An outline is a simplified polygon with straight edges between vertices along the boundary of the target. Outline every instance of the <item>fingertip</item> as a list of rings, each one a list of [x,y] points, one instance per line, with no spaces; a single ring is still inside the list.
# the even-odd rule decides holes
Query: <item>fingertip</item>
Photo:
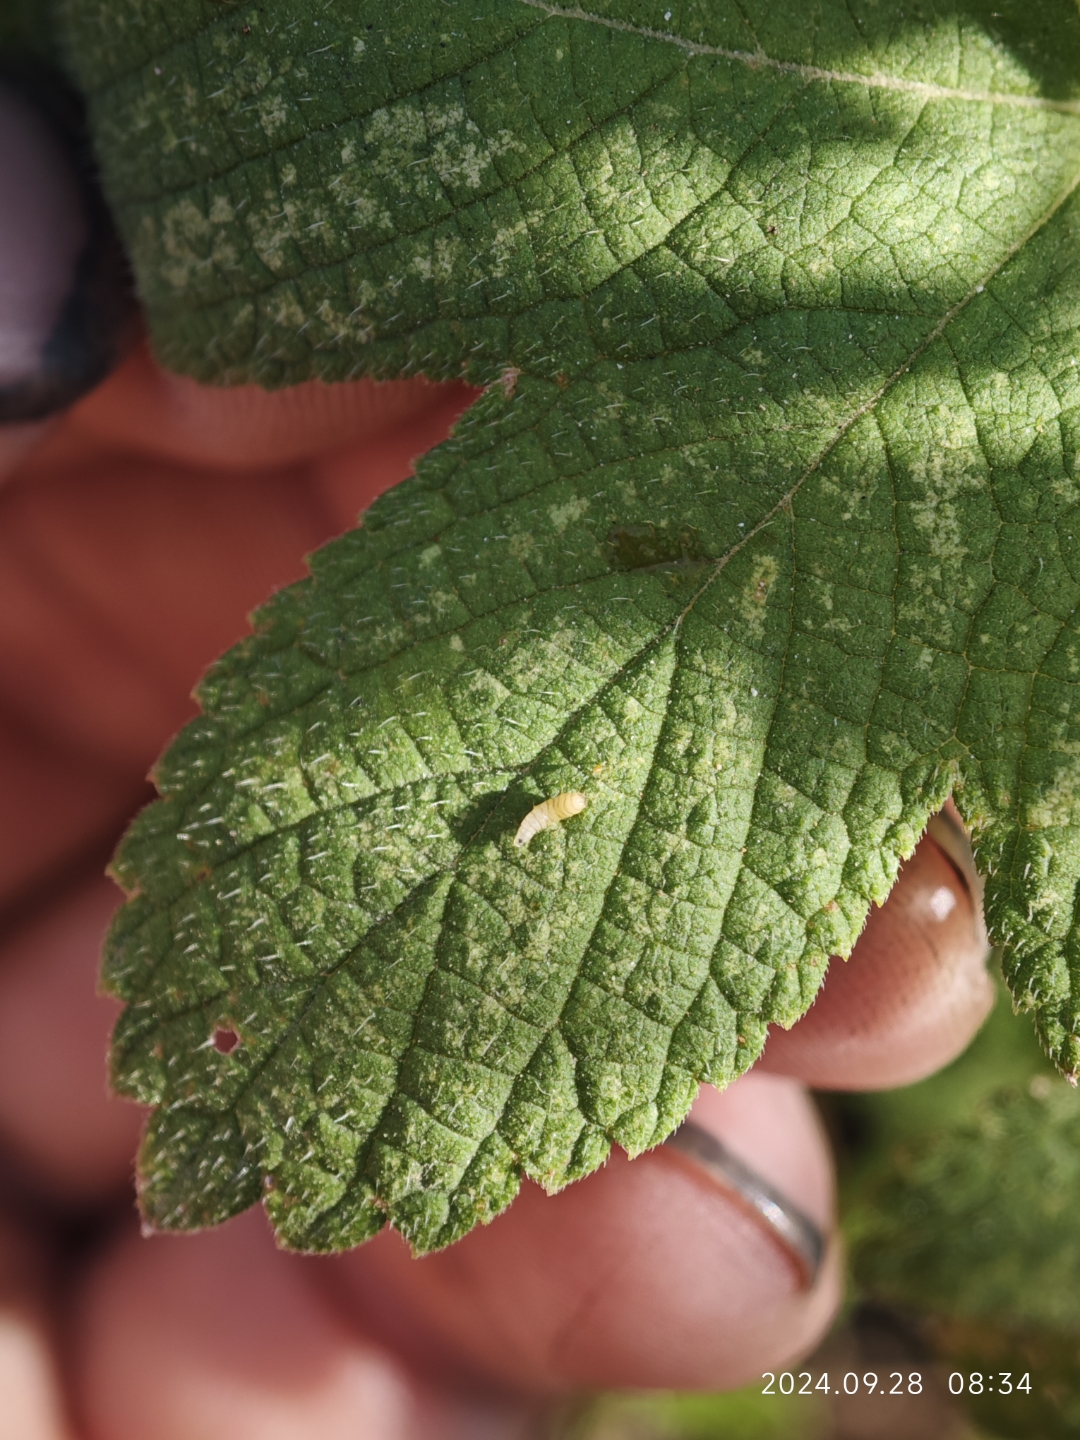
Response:
[[[31,1237],[7,1221],[0,1221],[0,1436],[14,1440],[71,1440],[45,1297],[44,1267]]]
[[[97,993],[96,981],[102,938],[120,898],[116,887],[102,877],[90,880],[26,922],[0,946],[0,1132],[32,1185],[60,1203],[85,1204],[119,1192],[129,1183],[142,1114],[139,1108],[108,1092],[106,1060],[110,1030],[120,1008],[118,1002]]]
[[[417,1380],[400,1361],[344,1323],[310,1283],[310,1262],[275,1249],[262,1213],[256,1209],[217,1229],[199,1234],[141,1238],[132,1230],[120,1237],[91,1272],[76,1305],[73,1347],[75,1384],[79,1414],[90,1440],[204,1440],[207,1435],[227,1435],[234,1440],[432,1440],[471,1440],[489,1433],[511,1437],[518,1433],[512,1411],[495,1426],[491,1406],[435,1392]]]
[[[388,431],[420,422],[451,395],[459,414],[479,392],[461,384],[436,384],[422,378],[378,382],[366,379],[329,383],[316,379],[272,391],[256,385],[208,385],[161,368],[143,342],[112,377],[72,413],[72,427],[82,443],[118,449],[184,465],[227,470],[276,469],[339,454],[376,438]]]
[[[403,479],[413,469],[416,460],[443,441],[480,392],[462,383],[432,384],[422,381],[396,382],[412,387],[392,403],[403,408],[400,413],[391,408],[388,416],[368,438],[355,440],[314,460],[311,471],[312,481],[338,528],[345,529],[355,524],[362,511],[386,490]],[[389,386],[367,382],[368,404],[381,406]]]
[[[2,1433],[16,1440],[68,1440],[70,1433],[65,1422],[55,1365],[44,1330],[29,1313],[19,1307],[9,1308],[0,1303],[0,1394],[3,1408]]]
[[[956,833],[952,844],[948,835],[931,829],[901,868],[895,885],[883,907],[873,909],[849,961],[833,959],[811,1010],[789,1031],[773,1028],[757,1070],[790,1076],[822,1089],[885,1089],[913,1083],[940,1069],[965,1049],[994,1005],[995,991],[986,964],[988,949],[973,864],[962,853],[964,838],[958,820],[948,822]]]
[[[772,1075],[754,1070],[721,1092],[711,1086],[702,1086],[687,1118],[721,1138],[735,1153],[752,1161],[753,1168],[782,1194],[798,1198],[800,1207],[827,1237],[835,1225],[835,1176],[826,1133],[815,1105],[803,1085],[786,1076]]]
[[[0,482],[16,469],[25,456],[44,440],[57,423],[53,420],[31,422],[0,424]]]

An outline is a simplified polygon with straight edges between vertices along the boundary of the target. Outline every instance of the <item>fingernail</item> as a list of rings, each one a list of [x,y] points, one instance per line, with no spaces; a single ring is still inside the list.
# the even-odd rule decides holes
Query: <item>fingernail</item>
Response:
[[[136,308],[126,263],[94,179],[75,101],[49,74],[28,72],[25,76],[0,75],[0,424],[14,424],[41,419],[68,405],[99,382],[115,366],[134,337]]]
[[[975,867],[973,852],[969,838],[960,820],[950,805],[930,817],[927,826],[927,833],[938,845],[957,870],[966,887],[975,899],[981,898],[982,881]]]
[[[694,1162],[768,1228],[771,1235],[784,1248],[800,1275],[803,1288],[812,1289],[820,1271],[826,1248],[826,1240],[818,1226],[803,1212],[709,1131],[688,1119],[663,1143]]]
[[[989,949],[982,909],[984,883],[976,868],[973,851],[969,837],[952,802],[929,818],[926,833],[937,845],[956,872],[971,898],[977,932],[984,945]]]

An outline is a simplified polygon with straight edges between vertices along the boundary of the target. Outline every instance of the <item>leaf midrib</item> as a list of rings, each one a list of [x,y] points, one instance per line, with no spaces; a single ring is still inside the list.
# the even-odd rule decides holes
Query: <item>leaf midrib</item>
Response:
[[[553,17],[596,24],[610,30],[672,45],[694,57],[701,56],[725,59],[752,69],[770,69],[779,73],[797,75],[809,81],[852,84],[921,95],[931,99],[949,99],[975,103],[1010,106],[1080,116],[1080,100],[1058,101],[1039,96],[1011,95],[1006,92],[976,91],[905,79],[876,72],[836,71],[799,62],[778,60],[762,52],[743,51],[691,41],[675,34],[592,13],[579,6],[562,6],[546,0],[517,0],[522,4]]]

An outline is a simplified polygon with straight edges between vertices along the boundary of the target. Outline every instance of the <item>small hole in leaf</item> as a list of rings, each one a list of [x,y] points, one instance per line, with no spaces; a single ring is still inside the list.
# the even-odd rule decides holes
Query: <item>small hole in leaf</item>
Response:
[[[240,1038],[237,1032],[231,1028],[217,1027],[213,1035],[213,1044],[217,1051],[226,1055],[232,1052],[240,1042]]]

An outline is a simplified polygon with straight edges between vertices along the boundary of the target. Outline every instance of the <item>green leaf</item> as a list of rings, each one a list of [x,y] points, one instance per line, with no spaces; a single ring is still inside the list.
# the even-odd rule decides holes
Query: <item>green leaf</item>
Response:
[[[1080,14],[1072,0],[957,0],[695,3],[598,0],[594,13],[528,0],[382,5],[65,0],[66,46],[86,90],[110,199],[129,244],[161,359],[205,380],[283,385],[314,375],[463,374],[488,388],[452,438],[365,516],[363,527],[312,556],[312,579],[275,597],[200,687],[204,716],[181,734],[159,767],[162,800],[135,821],[115,865],[132,898],[114,926],[104,976],[127,1006],[114,1040],[115,1083],[158,1108],[142,1154],[143,1208],[157,1225],[204,1225],[251,1204],[259,1184],[284,1243],[313,1250],[354,1244],[390,1218],[420,1250],[447,1243],[507,1204],[524,1173],[552,1189],[595,1168],[614,1141],[634,1154],[664,1138],[684,1114],[701,1079],[723,1085],[758,1055],[769,1023],[790,1024],[809,1006],[831,954],[846,954],[932,813],[952,791],[974,830],[993,937],[1008,946],[1008,981],[1064,1070],[1080,1069],[1080,635],[1080,346]],[[585,794],[589,808],[518,849],[513,837],[532,805],[566,790]]]

